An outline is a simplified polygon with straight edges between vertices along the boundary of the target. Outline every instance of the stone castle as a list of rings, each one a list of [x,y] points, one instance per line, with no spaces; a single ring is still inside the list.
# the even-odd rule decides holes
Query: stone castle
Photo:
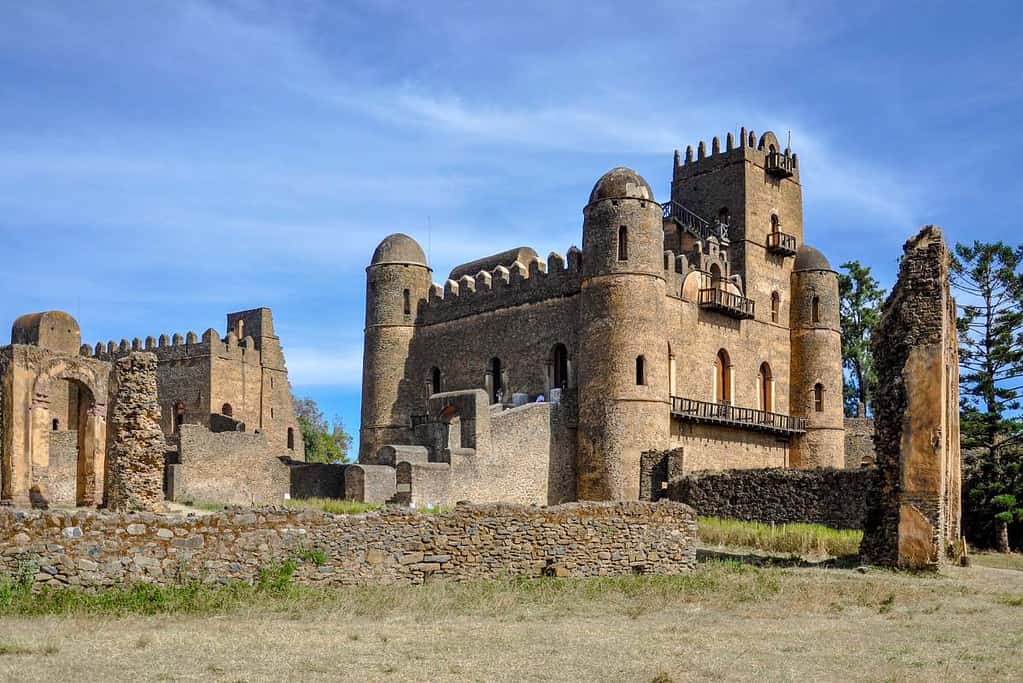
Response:
[[[641,452],[681,447],[681,471],[774,467],[845,467],[838,278],[824,255],[804,241],[799,159],[769,131],[759,137],[743,129],[740,135],[675,154],[670,201],[659,203],[647,181],[628,168],[614,168],[597,181],[583,210],[582,248],[542,258],[526,246],[460,265],[437,285],[423,250],[409,235],[394,234],[380,242],[368,267],[359,484],[404,501],[504,500],[545,504],[581,499],[638,499],[640,492]]]
[[[25,315],[14,321],[10,346],[0,347],[0,499],[17,503],[81,505],[103,504],[104,462],[109,456],[107,409],[116,390],[114,368],[117,361],[142,350],[154,354],[156,361],[156,387],[160,424],[166,443],[164,492],[169,498],[231,502],[272,502],[285,499],[288,488],[288,468],[277,456],[304,459],[282,348],[274,330],[271,310],[262,308],[228,314],[226,337],[211,328],[200,337],[195,332],[82,346],[79,324],[61,310]]]

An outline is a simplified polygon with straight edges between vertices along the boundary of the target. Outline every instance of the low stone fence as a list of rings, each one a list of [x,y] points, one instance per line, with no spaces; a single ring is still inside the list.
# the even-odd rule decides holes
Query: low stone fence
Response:
[[[836,528],[862,529],[868,506],[870,485],[877,471],[869,468],[855,470],[770,468],[760,469],[695,472],[672,480],[662,494],[665,498],[692,506],[700,515],[772,523],[804,522],[821,524]]]
[[[325,563],[299,562],[296,580],[306,584],[339,585],[392,583],[419,584],[430,578],[461,580],[507,576],[593,576],[637,573],[676,574],[690,570],[696,562],[694,543],[697,534],[695,512],[686,505],[664,502],[574,503],[550,507],[497,504],[460,506],[444,514],[418,514],[395,508],[358,515],[336,515],[308,510],[265,508],[184,517],[143,513],[67,512],[0,509],[0,572],[15,573],[27,566],[36,567],[36,581],[49,585],[93,588],[138,581],[169,585],[194,578],[206,581],[255,580],[261,568],[292,558],[308,557],[322,551]]]

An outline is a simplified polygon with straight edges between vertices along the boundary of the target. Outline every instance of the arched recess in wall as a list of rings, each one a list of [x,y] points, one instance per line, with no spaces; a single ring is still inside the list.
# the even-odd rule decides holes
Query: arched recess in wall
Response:
[[[771,232],[776,233],[780,231],[780,219],[776,213],[772,213],[770,218],[771,226]]]
[[[294,429],[290,425],[287,429],[287,446],[288,450],[294,450],[295,446]]]
[[[619,227],[618,234],[618,261],[624,261],[628,260],[628,227],[623,225]]]
[[[442,389],[442,377],[440,368],[436,366],[433,366],[430,372],[430,386],[432,394],[440,393]]]
[[[821,319],[820,297],[818,295],[814,294],[811,300],[811,319],[812,323],[819,323]]]
[[[645,356],[641,355],[636,357],[635,370],[635,376],[636,384],[644,387],[647,383],[646,371],[647,372]]]
[[[825,401],[823,384],[817,383],[814,387],[813,393],[814,397],[814,412],[824,412],[824,401]]]
[[[713,287],[717,287],[721,285],[722,279],[722,274],[721,269],[717,263],[715,263],[710,266],[710,274]]]
[[[567,347],[563,344],[559,343],[553,347],[551,354],[551,372],[552,388],[561,389],[567,388],[569,376],[569,363]]]
[[[410,289],[403,289],[403,311],[405,315],[409,315],[411,312],[411,306]]]
[[[760,366],[758,378],[758,392],[759,396],[758,405],[759,409],[768,412],[774,412],[774,389],[773,374],[769,364],[764,361]]]
[[[233,417],[233,409],[230,403],[224,403],[221,410],[221,414],[228,417]]]
[[[490,360],[488,368],[488,378],[490,386],[490,399],[492,403],[497,403],[503,400],[504,389],[502,376],[503,370],[501,361],[497,356]]]
[[[773,291],[771,295],[771,306],[770,310],[771,314],[771,322],[778,323],[780,315],[780,295],[778,291]]]
[[[715,393],[714,398],[716,402],[728,404],[732,403],[732,364],[728,352],[724,349],[720,349],[717,354],[715,360]]]
[[[175,401],[173,408],[173,424],[174,432],[178,432],[180,430],[180,426],[184,423],[185,413],[185,407],[184,403],[180,401]]]

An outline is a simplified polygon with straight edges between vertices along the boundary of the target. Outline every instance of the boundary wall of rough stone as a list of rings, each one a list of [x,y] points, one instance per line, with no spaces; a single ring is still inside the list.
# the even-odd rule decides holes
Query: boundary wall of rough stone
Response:
[[[261,508],[184,517],[151,513],[49,512],[0,509],[0,572],[14,573],[32,567],[38,582],[57,587],[70,585],[93,588],[140,581],[169,585],[187,581],[257,580],[260,570],[286,560],[308,557],[313,549],[324,552],[324,564],[298,560],[297,582],[308,584],[335,585],[378,584],[418,584],[430,579],[464,580],[518,576],[599,576],[641,573],[669,575],[683,573],[695,567],[696,516],[690,507],[675,503],[628,502],[574,503],[549,507],[505,505],[461,505],[443,514],[416,514],[396,508],[358,515],[333,515],[317,511],[280,508]]]
[[[734,470],[697,472],[671,480],[662,495],[667,499],[684,503],[694,508],[699,515],[778,524],[799,522],[820,524],[835,528],[862,529],[869,505],[868,495],[877,470],[866,468],[857,470],[770,468],[765,469]]]

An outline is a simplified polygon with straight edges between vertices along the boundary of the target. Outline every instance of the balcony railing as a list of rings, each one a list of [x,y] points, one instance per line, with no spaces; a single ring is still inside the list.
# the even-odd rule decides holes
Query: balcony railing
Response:
[[[672,414],[676,419],[705,423],[724,424],[745,429],[791,435],[806,433],[806,419],[772,412],[734,406],[726,403],[707,402],[694,399],[672,396],[671,401]]]
[[[412,414],[411,417],[411,425],[413,429],[418,426],[426,424],[429,422],[429,415],[425,414]]]
[[[787,178],[793,176],[795,171],[794,158],[777,151],[768,153],[765,160],[765,168],[768,174],[780,178]]]
[[[785,256],[790,256],[795,255],[797,251],[796,242],[796,236],[778,231],[773,231],[768,233],[767,240],[767,248],[769,252]]]
[[[751,299],[725,290],[719,287],[713,287],[698,290],[698,303],[700,307],[716,311],[737,319],[753,319],[755,312],[755,302]]]
[[[686,230],[703,240],[711,236],[724,240],[728,240],[728,224],[718,221],[712,224],[678,202],[670,201],[662,204],[662,216],[673,220]]]

